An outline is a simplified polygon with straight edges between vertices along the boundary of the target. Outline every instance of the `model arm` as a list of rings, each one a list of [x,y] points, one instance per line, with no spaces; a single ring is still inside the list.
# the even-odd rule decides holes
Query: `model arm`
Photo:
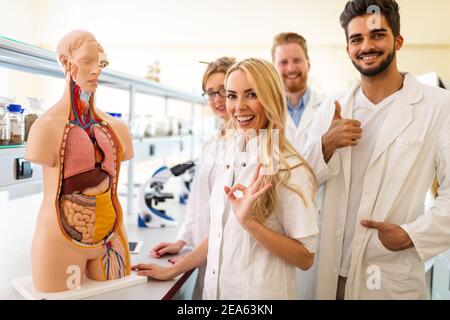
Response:
[[[31,162],[51,167],[57,166],[59,148],[61,147],[62,133],[58,134],[58,129],[53,119],[44,113],[44,114],[37,119],[32,126],[29,135],[25,151],[25,159]]]

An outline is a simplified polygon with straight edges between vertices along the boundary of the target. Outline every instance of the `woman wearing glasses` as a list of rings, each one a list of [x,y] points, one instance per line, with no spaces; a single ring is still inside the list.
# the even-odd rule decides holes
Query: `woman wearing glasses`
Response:
[[[195,248],[208,236],[209,228],[209,205],[208,203],[210,191],[214,180],[214,156],[217,145],[217,141],[221,139],[225,131],[224,127],[229,117],[225,104],[226,100],[226,92],[224,88],[224,81],[226,73],[236,60],[234,58],[222,57],[213,62],[209,63],[203,77],[202,87],[204,96],[213,112],[222,122],[217,135],[211,137],[204,142],[202,147],[201,158],[197,166],[195,176],[191,188],[187,205],[186,213],[184,222],[181,227],[175,242],[161,242],[151,250],[152,257],[160,258],[167,254],[177,254],[185,246]],[[200,299],[203,288],[204,268],[200,268],[193,297],[195,299]],[[176,263],[175,259],[170,261]]]
[[[226,147],[223,154],[225,164],[216,173],[216,181],[210,194],[210,235],[194,250],[172,267],[167,268],[152,264],[142,264],[131,267],[140,274],[162,280],[170,279],[189,270],[207,263],[204,284],[203,299],[294,299],[298,297],[295,272],[296,268],[307,270],[312,266],[318,229],[316,218],[315,194],[317,189],[317,183],[311,168],[285,137],[285,99],[282,82],[275,69],[270,63],[259,59],[246,59],[233,66],[228,72],[225,80],[227,93],[226,106],[238,139],[235,145],[228,143],[229,134],[226,135]]]

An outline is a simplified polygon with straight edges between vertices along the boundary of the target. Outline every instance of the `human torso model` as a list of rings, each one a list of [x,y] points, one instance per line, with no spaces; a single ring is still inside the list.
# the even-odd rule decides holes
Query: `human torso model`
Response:
[[[91,279],[104,281],[120,278],[130,274],[130,262],[127,237],[123,225],[123,214],[117,195],[117,185],[121,162],[133,158],[133,148],[129,132],[126,125],[94,107],[94,94],[97,86],[100,69],[106,62],[106,58],[101,47],[92,35],[86,31],[76,30],[65,36],[58,46],[58,58],[66,73],[66,86],[64,94],[59,102],[38,118],[31,130],[26,149],[25,158],[33,162],[41,164],[43,168],[44,186],[43,201],[39,213],[32,245],[32,277],[36,289],[43,292],[54,292],[68,290],[78,286],[85,275]]]

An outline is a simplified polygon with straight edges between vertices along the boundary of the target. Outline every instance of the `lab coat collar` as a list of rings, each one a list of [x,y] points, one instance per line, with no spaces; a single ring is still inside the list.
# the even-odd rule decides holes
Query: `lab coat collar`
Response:
[[[305,110],[304,110],[298,127],[296,126],[289,113],[286,106],[287,127],[292,130],[296,131],[297,130],[302,130],[307,127],[312,121],[314,117],[315,112],[320,105],[322,101],[319,95],[315,90],[309,89],[311,93],[308,103],[304,106]]]
[[[393,106],[389,112],[380,132],[379,138],[376,143],[372,157],[369,163],[369,168],[406,128],[413,119],[412,106],[423,99],[423,90],[422,86],[415,77],[408,73],[405,76],[403,87],[396,99]]]

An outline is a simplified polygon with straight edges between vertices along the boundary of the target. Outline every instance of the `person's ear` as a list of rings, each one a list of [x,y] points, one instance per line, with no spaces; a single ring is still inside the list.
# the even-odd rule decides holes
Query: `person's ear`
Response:
[[[397,50],[397,51],[401,49],[403,45],[404,41],[404,39],[402,35],[401,35],[397,36],[397,37],[395,41],[395,50]]]
[[[66,75],[70,72],[70,68],[69,64],[70,64],[69,60],[66,56],[62,55],[59,57],[59,61],[64,71],[65,76]]]
[[[74,80],[77,76],[78,70],[78,67],[74,64],[70,62],[68,62],[69,70],[71,76]]]

